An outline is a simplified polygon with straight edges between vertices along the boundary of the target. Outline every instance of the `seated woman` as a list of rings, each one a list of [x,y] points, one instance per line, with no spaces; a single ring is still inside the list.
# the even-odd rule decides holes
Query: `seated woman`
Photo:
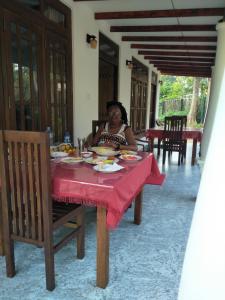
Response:
[[[93,140],[93,145],[104,146],[113,148],[116,150],[129,150],[136,151],[137,147],[133,132],[131,128],[127,124],[128,122],[127,117],[127,113],[124,107],[120,102],[115,101],[107,102],[107,106],[108,122],[102,124],[99,128]]]

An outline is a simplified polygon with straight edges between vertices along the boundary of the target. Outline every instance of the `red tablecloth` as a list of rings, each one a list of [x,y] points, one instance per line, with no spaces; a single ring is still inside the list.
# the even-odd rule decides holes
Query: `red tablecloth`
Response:
[[[202,138],[202,129],[194,128],[185,128],[184,130],[183,128],[183,133],[182,138],[185,139],[195,139],[200,142]],[[149,139],[156,138],[163,139],[164,135],[164,129],[161,127],[157,128],[156,126],[156,128],[152,128],[147,130],[146,133],[146,137]]]
[[[79,163],[73,166],[60,163],[52,163],[52,196],[56,201],[67,202],[81,203],[85,205],[95,206],[99,206],[107,208],[107,228],[115,228],[118,224],[122,217],[124,212],[129,206],[132,201],[141,190],[145,183],[152,184],[162,184],[166,175],[160,174],[157,163],[153,155],[148,153],[142,153],[143,159],[137,162],[120,162],[120,164],[124,166],[124,169],[118,172],[105,174],[93,170],[93,166],[86,163]]]

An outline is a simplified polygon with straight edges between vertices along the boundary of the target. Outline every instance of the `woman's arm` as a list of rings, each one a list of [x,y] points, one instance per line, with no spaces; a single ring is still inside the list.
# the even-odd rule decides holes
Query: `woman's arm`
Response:
[[[132,129],[129,127],[128,126],[125,130],[125,134],[126,140],[128,145],[120,145],[120,149],[122,150],[126,150],[137,151],[137,147],[134,135]]]
[[[92,146],[96,145],[99,139],[104,128],[105,124],[101,124],[97,132],[92,141]]]

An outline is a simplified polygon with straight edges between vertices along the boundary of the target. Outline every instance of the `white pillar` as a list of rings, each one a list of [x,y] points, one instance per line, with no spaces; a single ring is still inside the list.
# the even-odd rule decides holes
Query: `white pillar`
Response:
[[[185,257],[181,279],[178,300],[225,300],[225,184],[224,180],[225,164],[225,140],[224,136],[225,128],[225,57],[225,43],[219,39],[220,56],[217,57],[216,63],[223,65],[223,70],[221,69],[219,73],[221,77],[215,77],[215,80],[220,80],[219,89],[219,93],[213,92],[219,98],[213,98],[217,103],[214,114],[210,140],[199,190],[188,242]],[[225,23],[220,23],[217,27],[219,33],[225,33]],[[215,81],[215,88],[218,83]],[[221,46],[220,42],[222,42],[223,50]]]
[[[211,90],[208,108],[204,127],[203,137],[201,145],[201,160],[205,160],[209,143],[211,137],[212,129],[212,124],[214,123],[215,113],[215,112],[217,108],[218,100],[218,96],[220,93],[221,85],[221,81],[225,64],[225,57],[224,53],[225,49],[225,22],[222,22],[217,25],[218,38],[217,41],[217,48],[215,66],[212,70],[212,77]]]

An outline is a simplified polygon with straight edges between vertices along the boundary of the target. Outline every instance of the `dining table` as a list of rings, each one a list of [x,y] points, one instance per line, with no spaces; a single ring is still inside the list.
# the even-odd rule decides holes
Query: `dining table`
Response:
[[[118,164],[124,168],[116,172],[106,173],[95,170],[92,164],[84,162],[70,164],[62,163],[62,161],[56,159],[51,162],[52,196],[54,201],[74,203],[79,203],[86,206],[93,206],[97,208],[97,213],[96,236],[97,240],[96,263],[96,285],[101,288],[105,288],[109,280],[109,237],[110,231],[117,228],[124,214],[134,200],[134,224],[141,224],[142,206],[142,192],[145,184],[156,184],[161,185],[165,179],[165,175],[160,173],[156,159],[152,153],[143,153],[138,153],[139,159],[134,161],[127,161],[120,159]]]
[[[193,141],[192,144],[192,151],[191,166],[195,165],[196,160],[197,144],[198,142],[201,143],[203,132],[202,128],[198,128],[186,127],[187,128],[183,128],[182,139],[186,140],[190,139]],[[160,153],[160,149],[161,141],[165,138],[167,137],[163,127],[154,127],[156,128],[151,128],[146,131],[145,135],[147,139],[149,142],[150,152],[153,152],[154,144],[154,139],[157,138],[158,140],[158,156]]]

